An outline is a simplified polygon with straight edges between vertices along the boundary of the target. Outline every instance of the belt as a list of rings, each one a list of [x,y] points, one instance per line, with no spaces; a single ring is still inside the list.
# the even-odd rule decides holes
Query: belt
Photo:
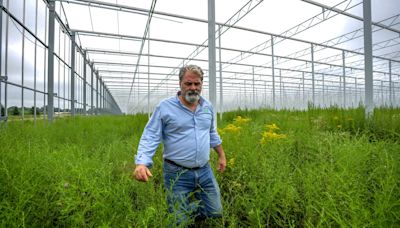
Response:
[[[189,170],[196,170],[202,168],[200,167],[195,167],[191,168],[180,165],[171,160],[167,159],[164,159],[164,161],[175,166]]]

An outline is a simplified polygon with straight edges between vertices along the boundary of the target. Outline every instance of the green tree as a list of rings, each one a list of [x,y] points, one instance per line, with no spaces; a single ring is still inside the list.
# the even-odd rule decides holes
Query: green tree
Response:
[[[39,108],[35,107],[37,108],[34,107],[33,105],[30,109],[30,112],[33,116],[34,114],[36,108],[36,115],[38,115],[36,116],[40,115],[40,111]]]
[[[1,103],[1,116],[5,116],[5,109],[3,105]]]
[[[13,106],[11,108],[11,115],[16,115],[14,116],[20,115],[20,110],[17,108],[19,107]]]

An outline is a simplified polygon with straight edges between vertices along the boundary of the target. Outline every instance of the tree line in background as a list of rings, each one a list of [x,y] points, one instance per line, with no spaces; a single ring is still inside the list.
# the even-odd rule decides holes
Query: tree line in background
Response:
[[[24,114],[27,115],[34,115],[35,110],[36,108],[36,115],[38,116],[43,114],[47,108],[47,105],[43,107],[37,107],[35,108],[34,106],[30,107],[24,107]],[[22,114],[22,107],[12,106],[7,108],[8,114],[9,115],[13,116],[17,116]],[[110,114],[112,113],[109,109],[101,108],[95,109],[97,108],[91,108],[87,110],[87,114],[92,114],[96,113],[96,111],[99,113],[108,114],[106,113]],[[62,109],[55,107],[54,110],[55,113],[60,112],[71,112],[71,110],[69,109]],[[1,116],[5,116],[5,108],[1,103]],[[77,113],[84,113],[84,109],[80,108],[76,108],[75,111]]]
[[[33,115],[36,108],[36,115],[40,115],[43,113],[44,109],[44,107],[41,108],[32,106],[33,107],[24,107],[24,114],[30,115],[29,114]],[[22,107],[12,106],[8,108],[7,107],[8,115],[12,115],[16,116],[21,115],[22,111]],[[1,107],[1,116],[5,116],[5,108],[2,104]]]

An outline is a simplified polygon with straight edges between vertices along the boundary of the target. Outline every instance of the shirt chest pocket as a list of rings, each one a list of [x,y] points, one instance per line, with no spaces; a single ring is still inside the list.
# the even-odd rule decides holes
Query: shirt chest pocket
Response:
[[[164,128],[166,132],[184,132],[188,130],[193,128],[193,119],[185,116],[171,115],[166,118]]]
[[[210,129],[212,121],[212,117],[211,113],[202,113],[204,114],[200,114],[196,119],[198,124],[199,129],[205,130],[206,129]]]

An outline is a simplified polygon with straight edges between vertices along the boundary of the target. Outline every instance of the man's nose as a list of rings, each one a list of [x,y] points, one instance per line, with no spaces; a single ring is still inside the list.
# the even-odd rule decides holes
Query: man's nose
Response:
[[[194,83],[190,85],[189,88],[191,90],[196,90],[197,88],[195,84]]]

